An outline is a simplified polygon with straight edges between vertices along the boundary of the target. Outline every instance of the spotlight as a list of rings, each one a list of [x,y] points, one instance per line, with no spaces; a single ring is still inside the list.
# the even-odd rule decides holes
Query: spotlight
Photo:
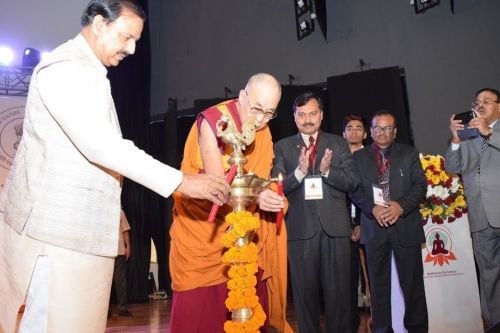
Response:
[[[22,61],[22,66],[25,67],[29,67],[33,68],[34,67],[40,62],[40,58],[41,56],[39,51],[35,49],[31,48],[26,48],[24,51]]]
[[[305,32],[309,30],[311,26],[312,25],[308,22],[304,20],[303,20],[299,23],[299,27],[301,31],[301,32]]]
[[[311,9],[311,5],[310,0],[295,0],[295,4],[296,14],[299,16],[303,14]]]
[[[418,14],[425,12],[427,10],[440,4],[440,0],[413,0],[414,10],[415,8],[415,13]]]
[[[313,20],[317,17],[313,10],[312,0],[294,0],[295,5],[296,23],[297,35],[298,41],[310,34],[314,31],[314,22]]]
[[[0,65],[4,65],[7,66],[11,64],[14,58],[14,55],[13,50],[5,46],[0,46]]]

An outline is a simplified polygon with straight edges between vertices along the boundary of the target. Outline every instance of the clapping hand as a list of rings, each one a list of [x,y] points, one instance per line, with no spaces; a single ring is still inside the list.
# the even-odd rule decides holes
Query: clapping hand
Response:
[[[326,149],[324,154],[321,160],[320,167],[321,168],[319,170],[321,174],[325,173],[329,170],[331,163],[333,155],[333,153],[331,149]]]
[[[309,158],[311,151],[311,149],[308,150],[306,147],[302,147],[300,157],[299,155],[298,167],[300,171],[304,174],[307,174],[309,167]]]

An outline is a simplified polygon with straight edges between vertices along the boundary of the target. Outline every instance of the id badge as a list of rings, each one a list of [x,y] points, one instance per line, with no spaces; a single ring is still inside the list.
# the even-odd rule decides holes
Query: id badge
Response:
[[[374,204],[377,205],[385,207],[389,207],[388,206],[383,197],[383,191],[380,185],[373,184],[373,192]]]
[[[316,200],[323,199],[323,196],[322,181],[321,177],[309,177],[304,179],[305,191],[305,200]]]

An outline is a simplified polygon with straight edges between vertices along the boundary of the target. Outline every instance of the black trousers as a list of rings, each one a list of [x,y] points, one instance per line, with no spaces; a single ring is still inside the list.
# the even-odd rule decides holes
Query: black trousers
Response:
[[[351,331],[350,325],[351,311],[350,282],[350,239],[346,237],[331,237],[321,231],[310,239],[302,240],[288,240],[288,256],[290,267],[290,274],[292,283],[293,297],[300,333],[320,333],[321,298],[324,302],[326,331],[347,333]]]
[[[382,232],[378,233],[365,245],[368,267],[371,291],[372,329],[373,333],[384,333],[393,332],[391,312],[391,252],[394,254],[399,280],[403,294],[405,305],[404,324],[409,333],[428,333],[428,318],[423,277],[423,268],[420,245],[406,247],[400,246],[395,228],[389,228]]]
[[[351,241],[351,280],[350,278],[351,286],[351,332],[357,332],[360,322],[360,318],[358,306],[358,287],[360,280],[360,257],[359,255],[360,243]]]

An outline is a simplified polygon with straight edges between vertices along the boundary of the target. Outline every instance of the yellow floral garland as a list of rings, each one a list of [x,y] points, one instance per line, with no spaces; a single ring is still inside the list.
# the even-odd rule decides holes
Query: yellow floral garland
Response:
[[[467,206],[464,195],[464,190],[459,176],[450,174],[445,171],[444,164],[444,158],[439,155],[420,155],[420,159],[427,181],[427,193],[425,201],[420,204],[420,212],[422,216],[424,225],[430,217],[431,223],[441,224],[447,221],[450,223],[461,217],[467,210]]]
[[[258,270],[257,262],[258,256],[258,251],[257,247],[253,242],[240,246],[235,243],[239,238],[242,238],[253,231],[258,229],[261,222],[248,211],[230,212],[225,219],[230,226],[229,230],[222,236],[222,243],[225,248],[230,248],[223,254],[222,262],[230,266],[228,273],[229,280],[227,284],[229,291],[228,296],[225,302],[227,308],[231,311],[243,308],[249,308],[252,313],[250,319],[244,322],[233,321],[229,320],[225,322],[224,329],[226,333],[258,333],[260,327],[264,324],[266,317],[258,298],[255,287],[257,283],[256,274]]]

